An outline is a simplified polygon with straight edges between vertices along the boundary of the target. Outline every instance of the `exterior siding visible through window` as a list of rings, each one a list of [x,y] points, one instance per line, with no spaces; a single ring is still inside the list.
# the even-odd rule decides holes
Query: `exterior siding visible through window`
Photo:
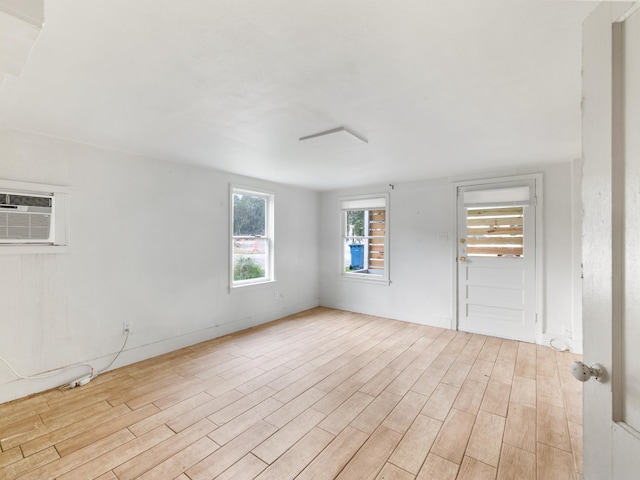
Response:
[[[523,256],[523,206],[508,206],[504,207],[484,208],[467,208],[467,256],[493,256],[497,257],[510,256]]]

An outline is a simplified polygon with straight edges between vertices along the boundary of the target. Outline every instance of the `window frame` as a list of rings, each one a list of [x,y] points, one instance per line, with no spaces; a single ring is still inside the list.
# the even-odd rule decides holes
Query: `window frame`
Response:
[[[229,209],[230,214],[229,229],[229,289],[230,293],[245,290],[250,287],[259,287],[275,283],[275,242],[274,237],[275,227],[275,193],[265,189],[234,184],[230,184],[229,197],[230,204]],[[266,253],[267,257],[265,267],[265,276],[260,278],[244,280],[234,280],[234,268],[235,264],[234,251],[234,196],[237,194],[250,195],[264,198],[266,202],[265,209],[265,233],[264,237],[259,237],[266,239]]]
[[[344,280],[383,285],[390,285],[390,246],[389,242],[390,222],[390,195],[387,193],[369,194],[345,196],[338,197],[339,233],[339,254],[338,265],[339,277]],[[360,271],[347,271],[348,264],[345,260],[345,243],[348,238],[358,237],[364,239],[375,238],[379,238],[379,236],[366,235],[362,236],[348,235],[346,223],[346,216],[348,211],[362,211],[385,210],[384,255],[384,265],[381,274],[368,273],[369,267],[367,261],[366,272]],[[384,208],[376,207],[348,208],[344,205],[349,202],[363,202],[376,199],[384,199]],[[365,252],[368,250],[365,246]]]
[[[0,242],[0,255],[9,254],[39,254],[62,253],[68,252],[69,236],[69,198],[72,187],[0,179],[0,191],[18,194],[52,197],[52,207],[50,229],[50,237],[47,241],[35,240],[8,242]]]

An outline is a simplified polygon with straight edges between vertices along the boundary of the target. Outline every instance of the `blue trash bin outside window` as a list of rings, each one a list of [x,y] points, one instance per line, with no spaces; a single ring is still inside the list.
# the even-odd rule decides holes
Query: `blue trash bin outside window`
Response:
[[[364,268],[364,245],[358,244],[349,245],[350,249],[351,259],[351,263],[349,267],[352,270],[360,270]]]

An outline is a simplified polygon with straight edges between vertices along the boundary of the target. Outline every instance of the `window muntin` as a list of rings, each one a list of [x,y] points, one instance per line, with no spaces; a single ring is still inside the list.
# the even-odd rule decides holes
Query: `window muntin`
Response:
[[[388,280],[388,197],[385,195],[372,197],[355,197],[341,200],[341,272],[343,276],[354,278],[367,278],[371,280]]]
[[[524,234],[524,206],[500,206],[499,207],[467,208],[467,256],[501,257],[521,257],[525,254],[523,248]]]
[[[274,277],[273,272],[273,194],[269,193],[235,187],[232,187],[231,202],[231,227],[232,231],[231,248],[231,286],[236,287],[273,281]]]

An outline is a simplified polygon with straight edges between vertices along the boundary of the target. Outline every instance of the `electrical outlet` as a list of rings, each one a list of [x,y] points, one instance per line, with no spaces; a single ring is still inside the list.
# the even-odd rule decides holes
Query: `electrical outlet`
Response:
[[[123,334],[131,333],[131,323],[127,322],[124,322],[123,325]]]
[[[274,299],[276,300],[280,299],[281,296],[280,292],[276,290],[274,293]]]

